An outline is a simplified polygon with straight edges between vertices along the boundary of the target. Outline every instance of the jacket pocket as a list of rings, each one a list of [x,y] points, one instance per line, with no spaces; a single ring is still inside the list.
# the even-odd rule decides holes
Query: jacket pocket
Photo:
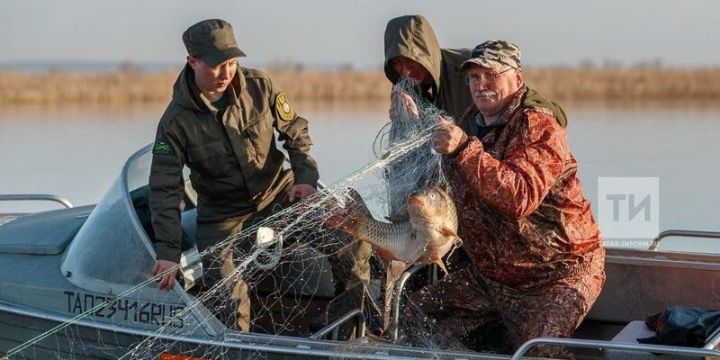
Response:
[[[269,152],[273,150],[275,133],[273,126],[273,121],[274,119],[271,112],[267,110],[251,121],[249,125],[244,130],[246,135],[250,140],[254,147],[256,159],[259,164],[264,164]]]
[[[212,142],[191,148],[187,150],[189,167],[193,170],[199,172],[202,177],[212,177],[227,176],[227,172],[229,168],[230,152],[225,146],[223,140],[217,140]]]

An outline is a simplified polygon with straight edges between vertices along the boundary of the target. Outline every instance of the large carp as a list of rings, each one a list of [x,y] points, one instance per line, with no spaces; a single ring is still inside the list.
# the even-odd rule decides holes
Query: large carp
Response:
[[[437,264],[447,273],[446,265],[441,260],[451,249],[462,244],[457,235],[458,219],[455,204],[447,192],[435,186],[413,192],[406,200],[406,205],[408,220],[400,223],[388,223],[374,219],[359,193],[352,189],[348,189],[350,200],[340,216],[333,216],[330,221],[331,225],[345,232],[356,239],[368,242],[374,246],[379,256],[389,260],[396,260],[409,264],[429,264],[433,263]]]

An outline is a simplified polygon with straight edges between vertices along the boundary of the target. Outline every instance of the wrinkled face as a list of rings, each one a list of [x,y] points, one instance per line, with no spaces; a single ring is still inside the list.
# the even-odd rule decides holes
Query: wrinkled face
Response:
[[[404,56],[398,56],[390,60],[390,63],[395,72],[401,77],[407,78],[416,86],[430,81],[430,75],[427,69],[419,63]]]
[[[467,73],[467,82],[475,105],[484,116],[492,116],[497,114],[503,110],[508,104],[512,95],[516,93],[523,85],[522,70],[513,68],[509,66],[501,66],[490,68],[486,68],[472,63]]]
[[[192,68],[194,72],[194,79],[196,84],[201,91],[210,101],[214,101],[220,98],[229,85],[237,70],[237,63],[236,59],[230,59],[214,67],[209,66],[193,56],[187,56],[188,63]]]
[[[422,189],[415,192],[408,197],[406,203],[408,214],[411,219],[421,219],[424,221],[440,221],[445,220],[447,213],[450,209],[449,196],[443,191],[436,187],[431,187],[426,189]]]

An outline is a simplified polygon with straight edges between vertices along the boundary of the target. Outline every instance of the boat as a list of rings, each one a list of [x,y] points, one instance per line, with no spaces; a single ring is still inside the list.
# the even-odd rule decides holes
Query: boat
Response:
[[[568,339],[542,338],[529,340],[513,354],[505,355],[396,345],[397,328],[391,329],[388,341],[378,341],[365,334],[363,315],[359,308],[325,320],[319,328],[283,334],[254,332],[245,333],[229,329],[186,288],[201,270],[196,249],[189,245],[181,261],[186,284],[176,284],[171,292],[157,290],[151,272],[154,262],[154,250],[142,220],[142,192],[146,190],[152,155],[150,144],[130,157],[105,195],[96,205],[76,207],[62,198],[46,195],[20,196],[0,196],[0,200],[48,200],[60,202],[67,208],[26,214],[0,214],[0,358],[19,359],[117,359],[121,358],[186,359],[331,359],[518,359],[535,346],[549,344],[565,345],[580,358],[655,358],[655,353],[685,358],[719,357],[720,331],[716,331],[702,348],[640,344],[635,339],[648,331],[642,322],[647,316],[675,305],[720,308],[720,254],[675,252],[658,250],[659,241],[669,236],[694,236],[720,239],[720,232],[667,231],[659,235],[651,249],[607,249],[607,283],[600,297],[574,336]],[[332,283],[325,265],[308,267],[303,277],[314,277],[312,293],[325,307],[333,303]],[[190,186],[186,186],[188,207],[181,214],[184,233],[192,246],[195,222],[194,195]],[[424,268],[416,266],[404,274],[396,286],[392,325],[397,323],[406,280]],[[358,336],[343,340],[336,331],[342,326],[354,326]],[[297,295],[308,289],[287,289]]]

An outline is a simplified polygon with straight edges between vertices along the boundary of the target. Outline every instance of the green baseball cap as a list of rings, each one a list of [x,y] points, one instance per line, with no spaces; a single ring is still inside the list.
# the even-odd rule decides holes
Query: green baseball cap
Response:
[[[223,20],[217,19],[207,19],[199,22],[191,26],[183,33],[182,38],[189,55],[196,57],[209,66],[214,67],[232,58],[247,56],[238,47],[234,35],[233,29],[231,24]]]
[[[480,44],[473,49],[469,59],[462,63],[461,70],[465,70],[470,64],[474,64],[488,68],[496,67],[506,65],[516,69],[521,68],[521,53],[518,46],[508,41],[502,40],[489,40]]]

